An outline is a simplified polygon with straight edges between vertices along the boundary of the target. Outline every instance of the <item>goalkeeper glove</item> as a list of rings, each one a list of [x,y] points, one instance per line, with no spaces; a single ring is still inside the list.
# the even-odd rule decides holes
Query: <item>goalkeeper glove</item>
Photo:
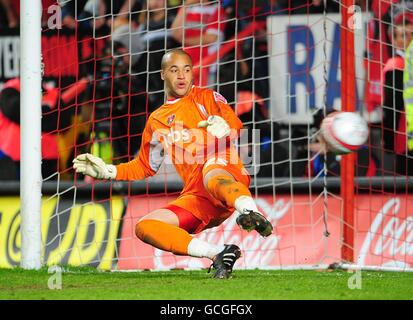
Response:
[[[73,167],[77,173],[81,173],[98,179],[113,179],[116,177],[117,171],[115,166],[110,164],[109,165],[105,164],[103,160],[100,158],[88,153],[82,154],[76,157],[73,161],[74,164]]]
[[[199,129],[200,128],[204,128],[206,127],[208,132],[212,135],[219,139],[230,135],[230,128],[228,124],[222,117],[214,115],[210,116],[209,116],[207,120],[200,121],[198,124]]]

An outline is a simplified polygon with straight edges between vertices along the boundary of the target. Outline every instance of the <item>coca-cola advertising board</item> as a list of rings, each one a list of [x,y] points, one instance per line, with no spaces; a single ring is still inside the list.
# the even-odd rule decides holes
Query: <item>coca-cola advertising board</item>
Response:
[[[263,195],[255,198],[260,210],[269,217],[274,226],[274,234],[266,238],[262,238],[255,232],[249,233],[240,229],[235,222],[235,213],[220,226],[200,233],[196,237],[214,244],[235,243],[241,247],[243,255],[237,263],[235,268],[282,268],[292,266],[317,266],[341,261],[342,231],[343,222],[342,215],[342,199],[331,196],[327,198],[322,195],[277,195],[274,199],[273,195]],[[392,196],[374,195],[358,195],[355,200],[354,251],[356,261],[359,265],[413,267],[413,211],[412,207],[413,195],[396,195]],[[197,269],[210,267],[210,260],[175,255],[156,249],[140,241],[134,234],[135,225],[139,218],[153,210],[162,207],[175,198],[173,196],[148,196],[131,197],[123,223],[118,264],[118,269],[153,269],[157,270],[179,268]]]

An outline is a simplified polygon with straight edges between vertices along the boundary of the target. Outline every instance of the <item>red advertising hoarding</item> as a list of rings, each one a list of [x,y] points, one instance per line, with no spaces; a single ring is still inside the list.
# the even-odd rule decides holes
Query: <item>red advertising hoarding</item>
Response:
[[[338,198],[330,196],[325,200],[322,194],[317,196],[301,195],[290,196],[284,195],[277,196],[263,195],[256,198],[259,207],[271,220],[275,227],[273,235],[264,239],[254,232],[250,233],[240,230],[235,221],[235,213],[223,225],[200,233],[196,237],[215,244],[234,243],[240,246],[244,256],[236,263],[237,268],[281,268],[291,266],[312,266],[328,264],[340,261],[342,222],[342,201]],[[371,195],[357,195],[355,205],[355,252],[356,262],[363,265],[413,267],[413,216],[412,195],[391,196]],[[163,196],[131,197],[123,223],[118,264],[118,269],[143,269],[204,268],[209,267],[210,261],[205,259],[177,256],[153,248],[137,239],[134,233],[135,224],[140,217],[155,209],[162,207],[174,198]]]

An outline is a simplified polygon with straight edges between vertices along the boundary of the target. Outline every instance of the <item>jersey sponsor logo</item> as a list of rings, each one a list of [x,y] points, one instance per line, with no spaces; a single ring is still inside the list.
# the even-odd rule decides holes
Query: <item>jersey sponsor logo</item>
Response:
[[[167,124],[170,125],[173,123],[176,117],[176,116],[177,115],[173,114],[167,118]]]
[[[215,91],[213,93],[215,101],[220,102],[227,104],[227,100],[219,93]]]
[[[166,143],[170,145],[181,141],[185,142],[189,142],[191,139],[191,134],[189,130],[188,129],[176,130],[175,130],[172,128],[171,127],[169,133],[165,135],[166,134],[161,135],[164,137]]]

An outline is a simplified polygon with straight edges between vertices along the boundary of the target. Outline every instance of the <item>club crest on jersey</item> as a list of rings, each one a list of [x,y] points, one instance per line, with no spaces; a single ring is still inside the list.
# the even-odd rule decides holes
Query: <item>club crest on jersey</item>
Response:
[[[215,91],[213,93],[215,101],[217,101],[227,104],[227,100],[219,93]]]
[[[176,117],[176,116],[177,115],[173,114],[167,118],[167,124],[170,125],[173,123]]]

